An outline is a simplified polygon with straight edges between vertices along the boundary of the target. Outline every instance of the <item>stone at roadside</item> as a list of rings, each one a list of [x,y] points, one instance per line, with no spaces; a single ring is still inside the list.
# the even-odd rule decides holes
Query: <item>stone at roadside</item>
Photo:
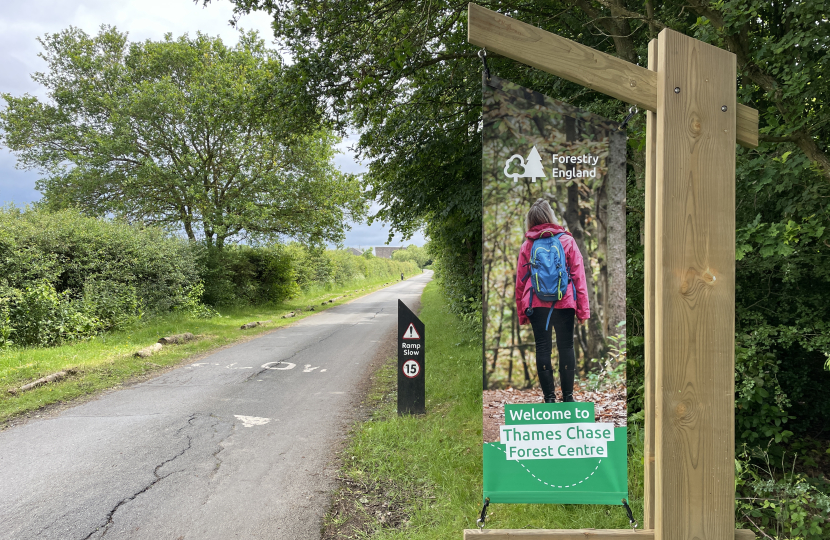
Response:
[[[162,343],[156,343],[152,345],[139,350],[134,355],[137,357],[145,358],[151,356],[162,349]]]

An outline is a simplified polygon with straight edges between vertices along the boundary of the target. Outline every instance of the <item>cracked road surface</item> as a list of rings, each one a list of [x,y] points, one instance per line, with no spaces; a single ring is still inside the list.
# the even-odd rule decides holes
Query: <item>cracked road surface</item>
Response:
[[[91,402],[72,407],[51,418],[35,420],[0,433],[0,539],[42,539],[79,540],[107,538],[130,539],[318,539],[335,472],[334,451],[354,416],[360,384],[368,378],[370,363],[382,340],[397,326],[397,299],[415,305],[431,271],[246,342],[217,352],[138,385],[107,393]]]

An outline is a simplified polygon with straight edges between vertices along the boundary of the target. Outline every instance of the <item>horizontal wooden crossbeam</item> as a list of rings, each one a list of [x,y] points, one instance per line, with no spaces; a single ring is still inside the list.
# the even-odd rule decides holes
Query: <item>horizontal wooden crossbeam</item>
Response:
[[[657,112],[657,72],[645,68],[591,48],[474,4],[470,3],[468,7],[468,41],[493,53],[503,55],[544,71],[650,111]],[[758,111],[738,103],[736,110],[736,141],[743,146],[753,148],[758,145]]]
[[[523,529],[486,529],[480,530],[467,528],[464,532],[464,540],[596,540],[654,540],[654,530],[595,529],[545,530]],[[756,537],[751,530],[743,529],[737,529],[734,536],[735,540],[752,540]]]

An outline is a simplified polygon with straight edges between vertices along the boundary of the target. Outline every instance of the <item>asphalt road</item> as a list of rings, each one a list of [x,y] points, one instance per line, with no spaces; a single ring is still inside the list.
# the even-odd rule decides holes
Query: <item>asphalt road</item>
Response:
[[[366,379],[380,340],[397,327],[397,298],[413,306],[432,274],[426,273],[211,355],[146,382],[106,394],[97,399],[66,410],[52,418],[37,420],[0,432],[0,539],[74,540],[108,538],[161,540],[208,539],[319,539],[322,520],[334,482],[334,450],[345,435],[362,381]]]

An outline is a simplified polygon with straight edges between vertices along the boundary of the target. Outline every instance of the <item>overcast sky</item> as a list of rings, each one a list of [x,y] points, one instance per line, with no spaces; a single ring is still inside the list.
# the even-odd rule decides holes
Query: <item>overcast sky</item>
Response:
[[[96,33],[102,24],[115,25],[119,30],[128,32],[130,40],[139,41],[149,39],[160,40],[166,32],[172,32],[174,36],[200,31],[207,34],[221,36],[226,44],[236,44],[238,32],[227,23],[232,18],[232,5],[225,0],[216,0],[206,8],[195,5],[192,0],[22,0],[3,2],[3,9],[0,13],[0,91],[18,95],[26,93],[44,97],[42,89],[31,80],[30,73],[45,70],[45,63],[37,56],[41,49],[36,38],[47,33],[54,33],[71,26],[76,26],[90,34]],[[34,188],[38,172],[15,170],[16,158],[6,149],[0,146],[0,205],[11,203],[20,207],[39,199],[41,194]],[[352,224],[352,230],[347,233],[345,245],[355,247],[385,246],[388,233],[384,225]],[[247,30],[258,30],[267,43],[272,41],[271,18],[262,12],[242,17],[239,26]],[[355,141],[346,139],[339,147],[344,152],[335,158],[336,165],[345,172],[359,173],[366,170],[348,149]],[[425,240],[420,233],[404,243],[397,237],[390,245],[424,244]]]

